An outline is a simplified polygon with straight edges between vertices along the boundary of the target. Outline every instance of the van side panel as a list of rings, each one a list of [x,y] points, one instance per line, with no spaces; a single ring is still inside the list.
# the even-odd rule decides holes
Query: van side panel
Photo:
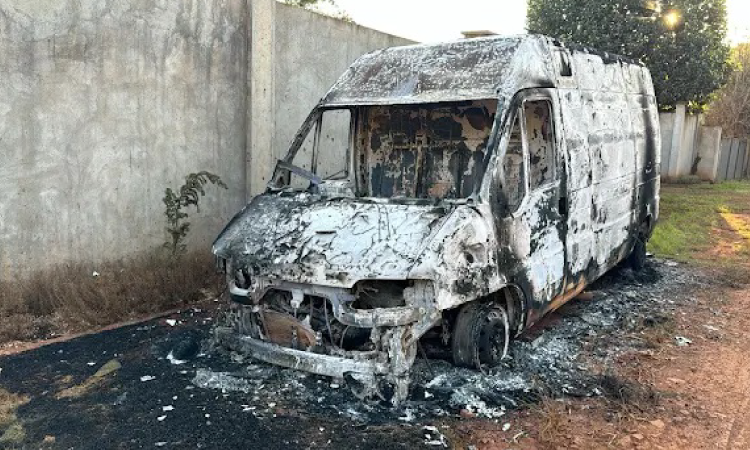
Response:
[[[595,242],[591,219],[593,215],[593,191],[591,175],[591,159],[589,153],[589,141],[588,136],[589,122],[588,118],[592,115],[591,104],[583,102],[583,97],[578,89],[558,89],[559,104],[563,127],[562,137],[565,142],[567,171],[567,190],[568,212],[566,241],[567,263],[567,290],[572,289],[587,270],[595,255]]]
[[[632,138],[633,128],[628,109],[626,94],[613,92],[593,92],[595,104],[599,107],[592,121],[589,138],[591,144],[589,148],[592,161],[593,211],[592,223],[596,240],[596,264],[598,268],[598,277],[622,260],[623,247],[627,245],[633,218],[635,183],[635,146]]]
[[[566,248],[568,252],[568,288],[584,277],[590,282],[602,275],[628,255],[635,241],[639,226],[648,217],[655,217],[658,203],[658,139],[658,117],[648,70],[640,66],[616,61],[605,61],[598,55],[575,51],[570,55],[577,88],[563,88],[558,90],[563,121],[569,171],[567,182],[569,211]]]
[[[658,219],[661,157],[661,135],[659,131],[659,124],[658,109],[649,72],[646,68],[633,67],[632,71],[638,75],[639,85],[632,88],[641,90],[632,92],[630,105],[633,121],[639,131],[636,137],[636,147],[638,152],[637,173],[638,195],[635,226],[636,232],[640,231],[642,223],[648,225],[646,231],[649,237]]]

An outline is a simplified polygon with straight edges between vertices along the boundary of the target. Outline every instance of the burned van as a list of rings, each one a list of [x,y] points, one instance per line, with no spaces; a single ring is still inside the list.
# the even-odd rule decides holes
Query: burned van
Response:
[[[469,39],[450,43],[389,48],[360,57],[339,79],[306,119],[284,159],[278,162],[266,192],[255,197],[227,226],[212,246],[221,269],[227,273],[230,297],[236,312],[232,327],[218,328],[217,335],[222,343],[269,363],[347,380],[357,393],[400,401],[407,396],[410,370],[422,339],[432,339],[447,349],[457,365],[482,369],[495,365],[507,353],[510,339],[581,292],[587,285],[625,259],[636,269],[644,264],[645,247],[658,217],[660,136],[656,102],[649,72],[643,65],[618,56],[563,44],[542,35]]]

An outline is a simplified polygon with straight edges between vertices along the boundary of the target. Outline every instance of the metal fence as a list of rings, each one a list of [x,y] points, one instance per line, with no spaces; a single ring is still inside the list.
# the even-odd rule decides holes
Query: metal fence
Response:
[[[750,173],[750,150],[747,139],[726,138],[721,140],[721,151],[717,176],[718,181],[743,179],[749,177]]]

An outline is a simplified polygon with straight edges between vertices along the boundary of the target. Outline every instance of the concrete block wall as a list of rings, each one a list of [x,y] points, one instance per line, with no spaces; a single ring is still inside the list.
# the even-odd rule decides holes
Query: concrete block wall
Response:
[[[56,0],[5,0],[0,3],[0,238],[0,278],[8,279],[67,261],[99,261],[121,258],[159,246],[166,238],[162,199],[165,186],[178,187],[186,174],[204,169],[219,174],[230,190],[208,189],[199,213],[191,212],[191,249],[206,249],[230,217],[240,209],[251,195],[261,191],[276,158],[309,109],[357,54],[407,41],[267,0]]]

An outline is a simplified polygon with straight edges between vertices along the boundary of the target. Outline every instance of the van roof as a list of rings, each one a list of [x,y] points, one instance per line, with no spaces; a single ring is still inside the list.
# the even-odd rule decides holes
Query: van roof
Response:
[[[427,103],[486,99],[497,98],[504,85],[509,87],[509,81],[518,86],[525,84],[550,85],[556,78],[552,66],[551,46],[565,47],[572,52],[581,52],[600,55],[605,62],[633,63],[633,61],[614,55],[592,51],[580,46],[564,46],[556,40],[542,35],[527,34],[514,36],[495,36],[469,39],[437,44],[424,44],[387,48],[369,53],[356,60],[334,85],[322,101],[322,105],[401,104]]]

